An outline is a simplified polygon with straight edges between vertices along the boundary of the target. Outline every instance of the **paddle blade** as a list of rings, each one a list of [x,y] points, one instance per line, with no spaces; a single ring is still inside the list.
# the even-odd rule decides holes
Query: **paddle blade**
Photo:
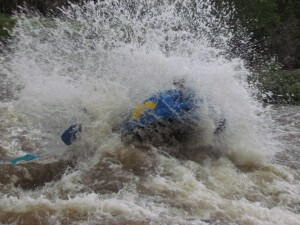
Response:
[[[18,161],[29,161],[40,157],[40,155],[30,154],[25,154],[27,155],[11,160],[10,162],[15,165]]]
[[[76,138],[76,133],[78,132],[77,125],[77,124],[73,125],[72,125],[66,130],[64,132],[61,136],[62,141],[67,145],[71,145],[72,143]]]

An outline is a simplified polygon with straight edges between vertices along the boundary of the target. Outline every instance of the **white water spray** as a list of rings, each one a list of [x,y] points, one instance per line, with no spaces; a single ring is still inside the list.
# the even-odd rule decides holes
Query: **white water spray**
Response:
[[[82,6],[74,5],[61,10],[62,15],[52,19],[39,16],[17,15],[18,21],[13,33],[16,39],[5,56],[6,64],[0,65],[1,71],[24,88],[19,91],[18,99],[9,103],[11,112],[4,115],[5,119],[10,116],[23,118],[21,124],[14,120],[12,130],[24,125],[30,141],[33,130],[43,141],[44,151],[52,150],[59,153],[72,152],[83,161],[78,168],[64,175],[61,180],[51,182],[39,190],[35,190],[28,196],[21,189],[17,189],[18,197],[2,196],[0,208],[6,208],[18,216],[25,212],[33,218],[35,210],[43,219],[43,223],[51,223],[51,218],[62,222],[69,217],[80,223],[89,219],[89,223],[121,221],[169,224],[203,224],[218,221],[226,223],[278,223],[280,217],[291,224],[300,219],[287,209],[273,202],[273,194],[264,196],[264,191],[271,193],[278,181],[295,182],[294,186],[290,183],[284,187],[292,192],[298,184],[282,170],[265,164],[275,153],[276,148],[269,132],[270,121],[264,116],[265,110],[251,96],[251,90],[247,87],[246,78],[249,72],[245,68],[241,59],[224,57],[229,49],[230,32],[222,27],[218,28],[221,23],[212,13],[213,9],[208,1],[144,1],[136,3],[129,1],[109,1],[89,2]],[[176,159],[163,153],[163,149],[153,148],[145,152],[141,149],[123,146],[117,134],[110,132],[114,123],[122,121],[126,113],[142,100],[156,92],[171,88],[174,77],[185,77],[188,83],[204,101],[202,112],[207,112],[210,105],[226,118],[228,126],[218,143],[206,136],[205,144],[214,145],[225,152],[220,159],[208,158],[201,160]],[[61,132],[71,124],[73,119],[84,123],[84,131],[79,141],[67,148],[59,139]],[[8,145],[11,139],[10,130],[5,130],[5,146],[13,156],[18,145]],[[268,175],[277,180],[265,189],[260,185]],[[263,172],[244,173],[237,168],[255,168],[260,167]],[[206,115],[207,130],[213,130],[212,118]],[[281,185],[277,192],[282,193],[284,189]],[[289,196],[281,196],[283,200],[288,201]],[[271,209],[267,204],[274,204],[275,210]],[[42,217],[44,212],[52,217]],[[81,112],[84,107],[88,113]],[[261,209],[266,216],[261,215]]]

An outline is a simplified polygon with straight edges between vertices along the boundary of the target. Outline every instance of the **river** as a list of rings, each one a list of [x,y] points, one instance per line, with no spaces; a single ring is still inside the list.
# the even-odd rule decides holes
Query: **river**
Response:
[[[61,10],[62,15],[52,19],[33,14],[18,14],[18,22],[13,32],[14,38],[0,55],[0,171],[0,224],[147,224],[265,224],[300,224],[300,107],[285,105],[263,105],[253,97],[257,91],[247,85],[247,77],[250,73],[245,67],[242,59],[226,57],[232,35],[222,26],[224,22],[215,17],[213,7],[205,0],[196,2],[188,1],[141,1],[135,3],[124,1],[112,1],[90,2],[80,7],[76,5]],[[122,143],[119,134],[112,131],[112,127],[121,122],[129,111],[138,103],[155,92],[171,88],[173,79],[184,77],[189,85],[203,100],[200,113],[203,132],[193,138],[189,144],[181,146],[153,146],[141,147]],[[67,146],[61,141],[60,134],[74,122],[82,122],[83,130],[73,145]],[[47,154],[38,159],[13,165],[8,161],[28,153]],[[223,133],[217,137],[213,134],[214,126],[213,120],[220,115],[226,118],[227,124]],[[209,109],[212,105],[217,113],[212,115]]]

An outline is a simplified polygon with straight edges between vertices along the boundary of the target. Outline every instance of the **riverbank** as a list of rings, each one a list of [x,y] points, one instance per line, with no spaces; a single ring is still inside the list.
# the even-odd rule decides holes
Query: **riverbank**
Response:
[[[0,40],[4,41],[5,40],[10,37],[10,33],[12,30],[15,24],[15,20],[10,16],[5,14],[0,14]]]
[[[270,68],[270,69],[253,76],[249,79],[249,83],[252,83],[259,91],[258,98],[263,101],[267,103],[276,104],[285,104],[300,105],[300,69],[283,70],[281,69]]]

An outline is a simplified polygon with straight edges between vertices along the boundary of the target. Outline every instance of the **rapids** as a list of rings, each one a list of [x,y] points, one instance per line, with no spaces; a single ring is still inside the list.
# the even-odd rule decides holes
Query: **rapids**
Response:
[[[208,0],[154,1],[141,0],[137,2],[127,1],[109,1],[89,2],[82,6],[74,5],[60,10],[62,14],[50,19],[28,10],[15,16],[18,20],[13,33],[14,38],[0,54],[0,172],[0,223],[5,224],[268,224],[300,224],[300,190],[299,139],[300,129],[299,106],[264,106],[253,98],[256,90],[250,88],[246,81],[249,72],[241,59],[228,57],[232,35],[225,27],[226,22],[215,17],[214,10]],[[199,114],[203,132],[195,136],[190,144],[182,147],[126,146],[121,142],[119,134],[112,132],[112,127],[121,122],[135,105],[152,94],[172,87],[172,80],[182,76],[203,100]],[[61,132],[75,122],[83,123],[83,131],[78,140],[68,147],[60,139]],[[50,153],[31,162],[10,165],[9,160],[27,153],[41,154]],[[212,134],[215,127],[213,120],[222,114],[227,120],[226,130],[218,138]],[[212,115],[209,109],[212,105],[217,112]]]

